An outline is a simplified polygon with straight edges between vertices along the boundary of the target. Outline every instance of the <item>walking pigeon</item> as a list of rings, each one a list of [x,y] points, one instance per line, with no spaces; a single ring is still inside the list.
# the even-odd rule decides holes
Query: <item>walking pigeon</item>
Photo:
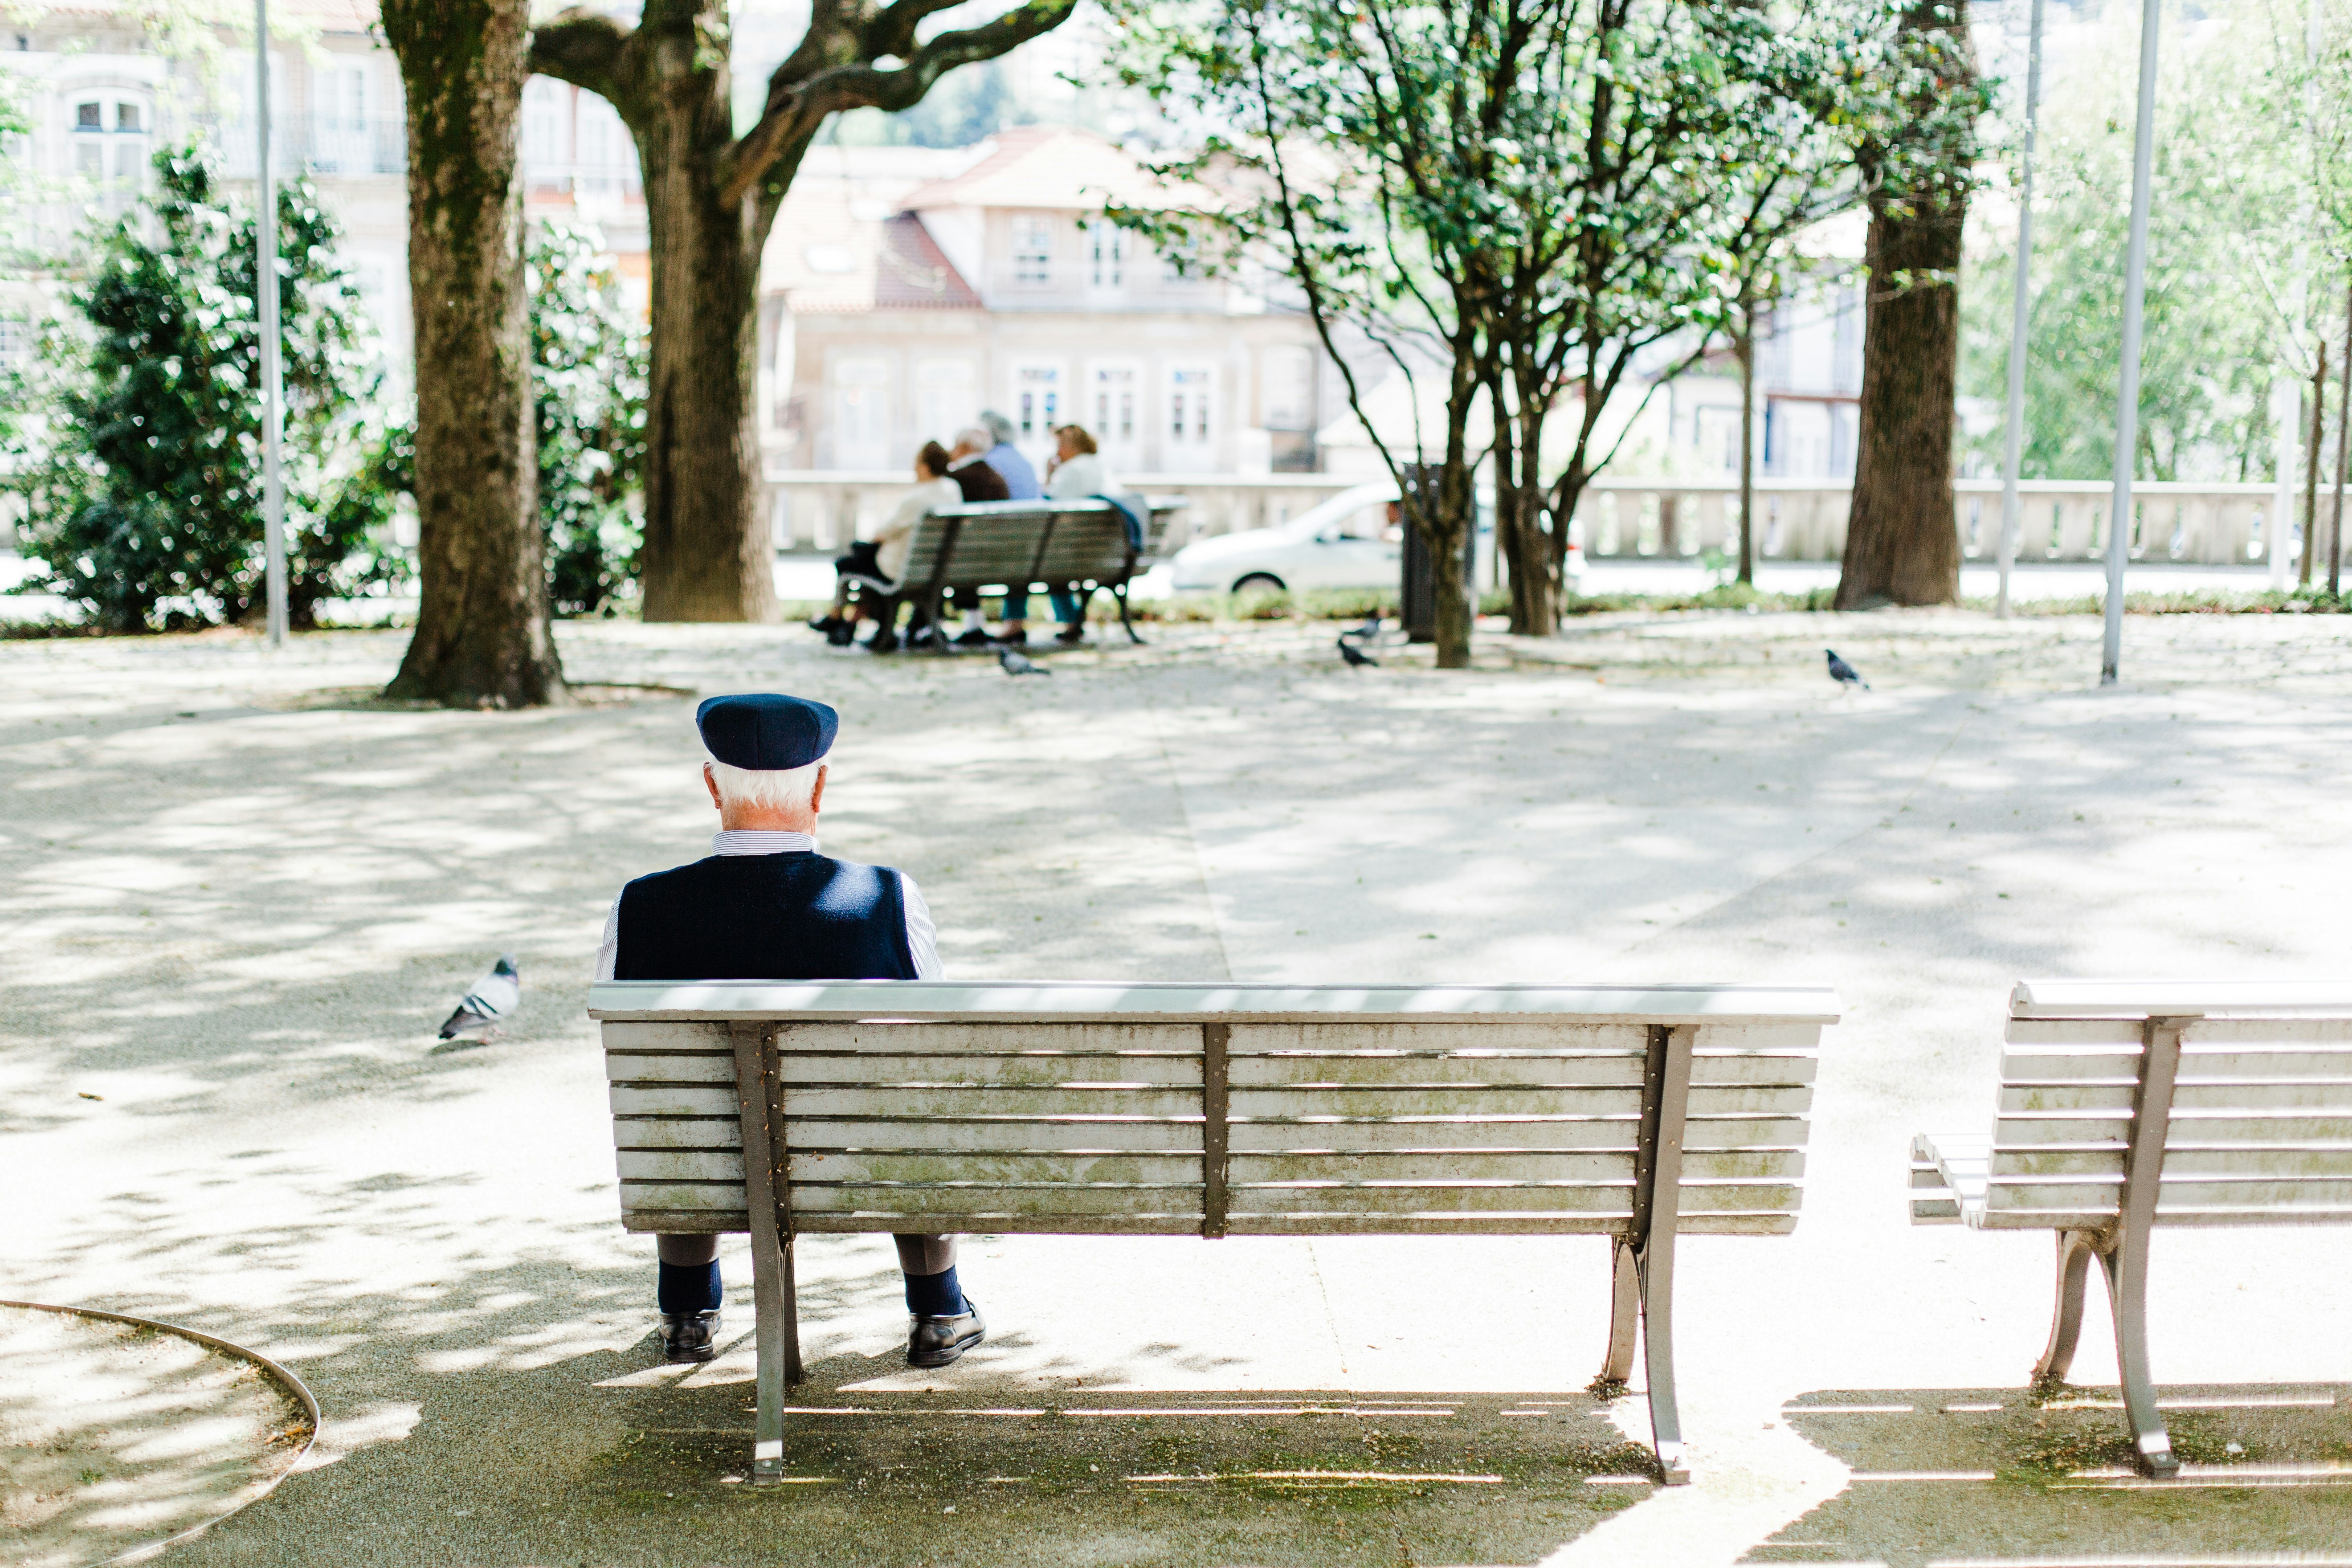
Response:
[[[1351,668],[1377,667],[1379,663],[1377,659],[1362,652],[1355,646],[1342,638],[1336,645],[1345,663]]]
[[[1008,676],[1050,675],[1050,670],[1038,665],[1013,648],[1007,647],[999,649],[998,655],[1001,667]]]
[[[1826,649],[1828,673],[1837,682],[1847,685],[1858,685],[1865,690],[1870,689],[1869,684],[1854,668],[1831,649]]]
[[[449,1040],[467,1034],[494,1034],[496,1022],[512,1013],[520,1003],[520,977],[512,955],[501,955],[493,968],[474,984],[439,1030],[439,1039]]]
[[[1376,612],[1368,616],[1362,624],[1340,634],[1343,638],[1353,637],[1368,643],[1375,641],[1379,638],[1382,626],[1382,616]]]

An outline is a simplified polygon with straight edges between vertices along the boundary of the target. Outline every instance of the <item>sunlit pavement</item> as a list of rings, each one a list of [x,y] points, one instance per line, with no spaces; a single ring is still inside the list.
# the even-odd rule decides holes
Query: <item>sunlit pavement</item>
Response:
[[[2341,974],[2352,645],[2335,617],[2134,618],[2120,690],[2096,690],[2097,623],[1956,614],[1604,617],[1540,645],[1483,632],[1477,669],[1442,673],[1393,647],[1378,670],[1342,668],[1324,626],[1146,626],[1152,646],[1052,655],[1053,679],[1006,680],[990,662],[833,654],[798,629],[564,626],[566,666],[602,704],[516,716],[389,710],[366,700],[401,651],[396,633],[306,636],[277,657],[238,637],[0,644],[0,977],[1,1293],[170,1318],[253,1345],[306,1377],[328,1416],[310,1469],[171,1558],[176,1562],[1128,1563],[2274,1561],[2352,1542],[2352,1239],[2340,1231],[2164,1233],[2151,1307],[2157,1376],[2276,1471],[2275,1484],[2156,1489],[2105,1485],[2102,1413],[2024,1409],[2021,1384],[2047,1326],[2048,1239],[1907,1226],[1902,1193],[1909,1133],[1985,1121],[2008,983],[2021,974]],[[929,895],[950,974],[1191,978],[1828,981],[1849,1008],[1825,1039],[1804,1222],[1792,1238],[1694,1238],[1681,1250],[1679,1361],[1696,1485],[1654,1489],[1631,1465],[1641,1400],[1596,1405],[1607,1247],[1601,1239],[977,1240],[964,1269],[992,1340],[951,1372],[919,1379],[898,1363],[895,1275],[878,1237],[811,1240],[803,1314],[813,1371],[784,1489],[744,1487],[749,1348],[692,1373],[657,1367],[650,1340],[651,1245],[620,1234],[586,972],[606,902],[623,879],[702,851],[688,704],[682,693],[777,686],[833,700],[846,717],[824,832],[831,852],[904,865]],[[496,952],[519,956],[527,1005],[504,1039],[435,1055],[430,1030]],[[1821,673],[1824,640],[1862,668],[1874,689],[1843,691]],[[2095,1328],[2076,1376],[2112,1380],[2112,1352]],[[749,1304],[740,1244],[726,1258],[739,1309]]]

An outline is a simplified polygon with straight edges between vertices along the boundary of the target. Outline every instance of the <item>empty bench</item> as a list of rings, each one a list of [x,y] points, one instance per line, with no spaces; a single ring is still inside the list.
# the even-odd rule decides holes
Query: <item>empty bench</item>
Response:
[[[2019,983],[2012,994],[1992,1134],[1924,1134],[1914,1141],[1911,1198],[1914,1223],[1962,1223],[1987,1229],[2050,1229],[2057,1235],[2057,1300],[2048,1344],[2033,1371],[2034,1381],[2064,1380],[2075,1353],[2091,1260],[2101,1264],[2112,1309],[2126,1412],[2143,1472],[2162,1478],[2178,1470],[2149,1372],[2146,1326],[2149,1237],[2155,1226],[2264,1226],[2352,1223],[2352,986],[2290,984],[2040,981]]]
[[[593,986],[589,1009],[603,1026],[625,1226],[656,1233],[749,1232],[752,1242],[758,1369],[753,1480],[781,1477],[783,1389],[801,1379],[792,1248],[801,1234],[870,1232],[1251,1236],[1606,1234],[1612,1237],[1612,1323],[1601,1378],[1622,1384],[1632,1373],[1638,1322],[1656,1455],[1664,1479],[1685,1480],[1672,1363],[1672,1268],[1677,1234],[1785,1235],[1796,1225],[1819,1030],[1839,1014],[1829,991],[1768,987],[1371,987],[871,981],[820,984],[625,982]]]
[[[938,625],[945,599],[969,605],[985,594],[1004,593],[1015,602],[1012,616],[1032,592],[1069,592],[1081,596],[1081,614],[1096,590],[1110,592],[1130,640],[1141,643],[1129,617],[1129,587],[1161,551],[1174,513],[1185,504],[1181,496],[1135,498],[1150,521],[1140,531],[1124,510],[1104,500],[982,502],[937,508],[917,522],[907,562],[894,585],[860,580],[860,594],[872,593],[890,605],[913,603],[920,622]]]

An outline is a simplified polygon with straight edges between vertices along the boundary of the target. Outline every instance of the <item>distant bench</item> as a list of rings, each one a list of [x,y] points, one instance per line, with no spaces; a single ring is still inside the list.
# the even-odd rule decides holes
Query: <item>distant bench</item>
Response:
[[[887,1231],[1224,1236],[1606,1234],[1614,1237],[1611,1329],[1601,1378],[1622,1384],[1632,1372],[1637,1323],[1644,1328],[1646,1387],[1661,1475],[1685,1480],[1672,1363],[1672,1266],[1676,1234],[1787,1234],[1796,1224],[1820,1027],[1838,1017],[1836,997],[1823,989],[1723,986],[1480,988],[902,982],[598,984],[589,1011],[602,1021],[625,1227],[654,1233],[751,1233],[758,1363],[754,1481],[781,1477],[783,1389],[802,1377],[792,1259],[795,1234]]]
[[[1139,531],[1122,509],[1104,500],[987,502],[937,508],[917,522],[905,565],[894,584],[859,578],[860,594],[888,625],[898,605],[912,604],[930,624],[939,625],[942,602],[951,595],[959,605],[970,605],[984,595],[1004,593],[1013,601],[1013,616],[1032,592],[1069,592],[1081,596],[1081,613],[1096,590],[1110,592],[1130,640],[1141,643],[1129,617],[1129,585],[1162,552],[1171,519],[1186,501],[1181,495],[1136,498],[1150,521]]]
[[[2293,983],[2021,982],[2012,994],[1992,1135],[1925,1134],[1914,1140],[1911,1201],[1914,1223],[1963,1223],[1984,1229],[2051,1228],[2057,1235],[2057,1299],[2049,1344],[2033,1370],[2036,1381],[2066,1377],[2079,1336],[2089,1262],[2098,1260],[2108,1281],[2126,1410],[2143,1472],[2161,1478],[2178,1470],[2149,1372],[2146,1326],[2148,1246],[2155,1225],[2252,1226],[2352,1223],[2352,986]]]

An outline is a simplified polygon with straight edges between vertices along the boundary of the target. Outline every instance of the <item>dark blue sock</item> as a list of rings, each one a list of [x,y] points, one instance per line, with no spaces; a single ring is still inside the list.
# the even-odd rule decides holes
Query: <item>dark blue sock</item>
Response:
[[[716,1310],[721,1306],[722,1289],[719,1264],[715,1260],[707,1264],[688,1265],[658,1264],[657,1309],[666,1315]]]
[[[959,1285],[956,1269],[952,1267],[936,1275],[904,1275],[906,1301],[910,1313],[922,1316],[950,1317],[962,1315],[968,1309]]]

